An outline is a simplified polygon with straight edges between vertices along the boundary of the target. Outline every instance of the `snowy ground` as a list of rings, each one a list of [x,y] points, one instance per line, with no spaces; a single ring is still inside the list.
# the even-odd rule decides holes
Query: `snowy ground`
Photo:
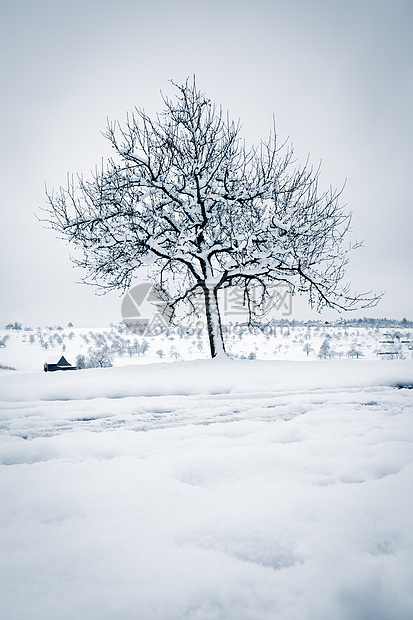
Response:
[[[413,384],[413,360],[373,361],[355,359],[296,362],[239,360],[220,362],[203,360],[56,373],[2,371],[0,378],[0,495],[0,617],[6,620],[348,620],[410,620],[413,616],[413,390],[396,386]]]

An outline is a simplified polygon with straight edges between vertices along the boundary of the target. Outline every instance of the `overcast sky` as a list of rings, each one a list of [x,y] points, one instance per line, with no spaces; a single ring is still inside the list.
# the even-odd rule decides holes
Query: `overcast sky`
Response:
[[[365,247],[354,253],[347,274],[355,291],[387,291],[377,309],[359,312],[356,316],[382,316],[413,319],[412,267],[413,259],[412,157],[413,63],[413,2],[409,0],[149,0],[0,0],[1,89],[1,115],[0,328],[12,320],[30,326],[73,323],[77,326],[104,326],[120,320],[121,298],[116,294],[96,297],[94,288],[77,283],[83,274],[69,262],[70,247],[42,227],[35,216],[45,204],[44,183],[50,189],[65,183],[67,171],[87,173],[111,151],[102,134],[107,118],[123,120],[127,111],[138,105],[152,115],[163,108],[159,90],[172,95],[168,79],[180,83],[195,73],[199,88],[242,123],[245,139],[251,144],[267,137],[274,113],[280,138],[290,138],[300,162],[308,156],[315,166],[322,160],[322,185],[340,187],[346,181],[343,201],[353,213],[353,239],[365,239]],[[293,306],[296,319],[313,316],[300,301]]]

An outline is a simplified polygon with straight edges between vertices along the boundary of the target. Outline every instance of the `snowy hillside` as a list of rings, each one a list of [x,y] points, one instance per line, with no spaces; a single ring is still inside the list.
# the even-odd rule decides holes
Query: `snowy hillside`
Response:
[[[137,336],[121,323],[106,329],[69,328],[56,327],[0,330],[0,367],[10,367],[22,370],[41,370],[46,359],[51,355],[65,355],[70,363],[75,364],[78,356],[93,357],[95,365],[99,366],[99,357],[113,365],[146,364],[151,362],[203,359],[210,357],[209,347],[205,330],[179,328],[169,329],[155,337]],[[311,324],[282,322],[252,331],[246,325],[230,324],[226,326],[225,339],[227,352],[230,357],[269,360],[288,360],[343,359],[348,358],[373,360],[382,359],[407,359],[413,356],[413,327],[409,327],[364,323],[359,325],[315,323]]]
[[[53,348],[29,339],[33,332],[1,332],[11,336],[0,350],[2,364],[19,367],[19,371],[0,370],[0,617],[9,620],[258,620],[410,620],[413,616],[413,390],[413,366],[407,335],[350,329],[335,332],[326,325],[306,338],[307,328],[300,326],[288,334],[255,340],[247,334],[231,340],[232,354],[247,357],[251,350],[264,359],[191,360],[191,356],[201,357],[197,338],[185,338],[176,333],[153,341],[147,351],[134,351],[113,357],[114,367],[51,373],[42,372],[43,358],[55,349],[72,360],[89,346],[105,346],[128,337],[113,330],[105,333],[105,345],[97,330],[49,330],[66,336]],[[330,350],[346,352],[355,339],[365,356],[317,356],[325,341],[331,341]],[[390,356],[372,352],[385,339],[404,349]],[[307,341],[315,352],[302,350]],[[156,351],[164,350],[163,362]]]

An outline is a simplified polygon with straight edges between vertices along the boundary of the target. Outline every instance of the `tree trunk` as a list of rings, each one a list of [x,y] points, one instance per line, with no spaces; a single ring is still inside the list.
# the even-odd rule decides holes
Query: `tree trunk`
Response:
[[[205,308],[208,334],[210,346],[211,356],[213,358],[226,356],[223,338],[221,320],[219,309],[217,292],[215,288],[209,287],[205,284],[204,288],[205,304]]]

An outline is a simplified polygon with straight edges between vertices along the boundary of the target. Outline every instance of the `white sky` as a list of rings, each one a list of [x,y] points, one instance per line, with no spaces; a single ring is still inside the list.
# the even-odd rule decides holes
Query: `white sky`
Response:
[[[35,216],[45,204],[44,183],[51,189],[65,183],[67,171],[87,173],[111,151],[101,133],[108,118],[121,120],[136,104],[152,114],[162,109],[160,90],[171,94],[169,79],[182,83],[188,75],[196,74],[198,86],[242,123],[244,137],[252,144],[267,136],[275,112],[280,138],[290,137],[300,162],[308,156],[316,166],[322,159],[322,182],[337,187],[347,180],[343,199],[353,213],[353,239],[365,239],[365,247],[355,252],[347,273],[355,291],[386,290],[386,296],[378,308],[356,314],[413,319],[413,296],[411,283],[413,214],[411,185],[412,165],[413,56],[412,51],[413,3],[409,0],[250,0],[173,0],[74,0],[65,3],[58,0],[0,0],[1,133],[0,326],[15,320],[34,326],[72,322],[77,326],[103,326],[120,320],[120,296],[115,294],[97,298],[93,288],[76,283],[82,275],[69,261],[70,248],[39,224]],[[295,304],[295,318],[313,317],[302,302]]]

